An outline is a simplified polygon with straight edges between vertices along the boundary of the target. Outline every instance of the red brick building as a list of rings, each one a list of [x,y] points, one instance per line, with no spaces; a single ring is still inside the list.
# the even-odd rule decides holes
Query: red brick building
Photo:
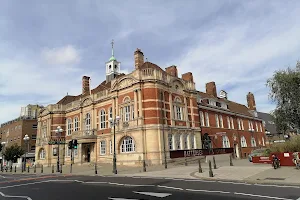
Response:
[[[246,97],[248,105],[248,107],[244,105],[228,100],[226,91],[221,90],[219,97],[217,94],[216,86],[214,82],[206,83],[206,93],[199,92],[198,103],[203,144],[203,148],[210,148],[208,147],[217,148],[234,148],[235,156],[239,158],[242,157],[246,157],[254,148],[265,147],[266,138],[264,132],[265,132],[262,120],[257,117],[256,106],[254,95],[249,92]]]
[[[118,164],[140,164],[144,160],[148,164],[154,164],[163,163],[165,152],[169,161],[169,151],[184,149],[199,149],[203,147],[201,130],[200,126],[199,109],[207,113],[211,123],[208,128],[202,127],[203,133],[213,134],[219,130],[214,128],[213,114],[216,110],[219,115],[229,113],[235,120],[231,107],[239,105],[224,99],[217,98],[216,91],[208,87],[207,94],[199,92],[195,89],[195,85],[192,73],[188,72],[179,77],[176,65],[163,69],[155,64],[148,62],[144,62],[144,55],[139,48],[134,52],[135,68],[130,74],[120,74],[120,63],[113,55],[106,64],[106,79],[92,90],[89,83],[90,77],[84,76],[82,80],[82,93],[74,96],[67,95],[55,104],[49,105],[40,111],[38,119],[38,128],[36,148],[36,163],[51,165],[56,163],[59,151],[60,163],[70,163],[70,151],[65,144],[60,146],[50,142],[58,139],[67,143],[74,138],[78,140],[78,148],[74,153],[74,163],[94,162],[98,163],[105,162],[111,163],[113,154],[113,127],[110,122],[109,118],[116,119],[118,115],[120,119],[116,125],[116,151]],[[218,100],[229,103],[229,109],[206,104],[208,98],[212,100]],[[243,109],[237,116],[246,119],[251,118],[251,114],[245,106],[240,105]],[[64,130],[60,136],[54,132],[59,125]],[[220,146],[222,142],[211,141],[214,148]],[[225,129],[219,131],[228,131],[227,135],[238,132]]]

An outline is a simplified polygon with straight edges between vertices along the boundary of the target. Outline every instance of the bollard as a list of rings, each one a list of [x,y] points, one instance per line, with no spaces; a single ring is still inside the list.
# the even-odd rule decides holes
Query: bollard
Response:
[[[95,174],[98,174],[97,169],[97,164],[95,164]]]
[[[61,163],[60,169],[60,173],[62,173],[62,165]]]
[[[10,166],[10,172],[12,172],[12,166]]]
[[[36,173],[36,165],[34,165],[34,173]]]
[[[187,157],[185,155],[185,166],[189,165],[188,164],[187,161]]]
[[[14,168],[14,172],[16,173],[16,165]]]
[[[213,161],[214,169],[217,169],[216,164],[215,157],[213,155]]]
[[[52,173],[54,173],[54,165],[52,165]]]
[[[41,173],[43,173],[43,165],[41,165]]]
[[[70,173],[72,173],[72,160],[71,162],[70,169]]]
[[[146,163],[144,159],[143,162],[143,172],[146,172]]]
[[[210,159],[209,161],[209,177],[213,177],[213,173],[211,163]]]
[[[199,166],[198,172],[200,173],[204,173],[203,172],[201,165],[201,159],[198,160]]]
[[[232,155],[230,155],[230,166],[233,166],[232,157]]]
[[[30,171],[30,167],[28,165],[27,170],[28,174]]]

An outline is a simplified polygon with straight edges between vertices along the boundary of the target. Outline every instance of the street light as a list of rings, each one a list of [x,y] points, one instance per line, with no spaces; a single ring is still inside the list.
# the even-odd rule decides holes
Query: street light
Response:
[[[25,143],[25,146],[26,146],[27,145],[27,149],[26,151],[26,147],[25,147],[25,152],[24,163],[23,168],[25,172],[26,168],[26,154],[28,150],[29,153],[29,141],[30,137],[26,134],[23,139]]]
[[[59,158],[60,152],[59,148],[60,144],[60,140],[61,134],[63,131],[63,130],[59,125],[55,131],[56,135],[57,133],[58,140],[57,145],[58,143],[58,151],[57,156],[58,154],[57,165],[57,172],[61,171],[59,170],[60,166],[59,167],[60,163],[60,156]]]
[[[114,148],[113,163],[113,173],[116,174],[117,174],[116,158],[116,148],[115,133],[115,126],[119,123],[120,119],[120,116],[116,116],[116,118],[115,119],[111,118],[109,120],[112,127],[113,125],[114,140]]]
[[[1,167],[1,171],[3,171],[4,159],[4,155],[3,154],[4,148],[7,142],[1,142],[2,148],[2,158]]]

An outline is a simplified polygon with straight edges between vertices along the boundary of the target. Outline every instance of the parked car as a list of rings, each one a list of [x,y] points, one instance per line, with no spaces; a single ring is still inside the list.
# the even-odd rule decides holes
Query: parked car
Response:
[[[251,151],[251,152],[248,156],[249,162],[252,162],[252,157],[255,156],[264,156],[265,153],[267,149],[266,148],[262,148],[260,149],[256,149]]]

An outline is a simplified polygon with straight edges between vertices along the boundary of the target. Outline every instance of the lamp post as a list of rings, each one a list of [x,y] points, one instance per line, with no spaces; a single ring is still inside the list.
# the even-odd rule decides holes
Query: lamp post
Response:
[[[118,116],[117,115],[115,119],[111,118],[109,119],[111,126],[113,126],[114,142],[114,146],[113,161],[113,173],[116,174],[117,174],[116,158],[116,148],[115,133],[115,126],[119,123],[120,117]]]
[[[25,172],[26,168],[26,154],[29,150],[29,141],[30,137],[26,134],[23,139],[25,143],[26,144],[24,145],[28,147],[27,148],[27,150],[26,150],[25,151],[24,163],[23,168]],[[24,148],[26,149],[26,148],[26,147]]]
[[[4,148],[6,144],[6,142],[1,142],[2,148],[2,157],[1,168],[1,172],[3,170],[4,160],[4,155],[3,154]]]
[[[57,172],[60,172],[60,156],[59,158],[60,152],[59,148],[60,144],[60,140],[61,134],[63,131],[63,130],[59,125],[55,131],[56,135],[57,133],[58,143],[57,141],[58,147],[58,151],[57,156],[58,154],[57,165]]]

